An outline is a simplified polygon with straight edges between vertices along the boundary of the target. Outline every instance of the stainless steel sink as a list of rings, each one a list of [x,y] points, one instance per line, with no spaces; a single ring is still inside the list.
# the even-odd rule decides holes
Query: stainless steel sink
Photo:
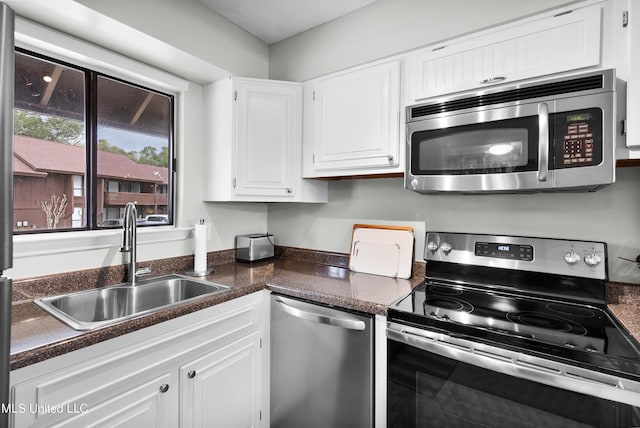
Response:
[[[90,330],[119,322],[200,297],[207,296],[228,290],[229,287],[180,275],[168,275],[138,282],[138,285],[132,286],[124,284],[38,299],[34,300],[37,305],[76,330]]]

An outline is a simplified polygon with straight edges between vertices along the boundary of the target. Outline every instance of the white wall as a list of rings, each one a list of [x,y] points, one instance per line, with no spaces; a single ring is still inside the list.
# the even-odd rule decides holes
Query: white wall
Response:
[[[197,1],[193,0],[75,0],[91,9],[132,27],[151,37],[161,40],[180,50],[231,72],[236,75],[247,77],[266,77],[268,72],[268,48],[266,44]]]
[[[619,281],[640,283],[640,270],[634,264],[619,260],[618,256],[633,258],[640,253],[640,168],[617,169],[617,183],[594,193],[507,195],[421,195],[403,189],[402,179],[384,179],[333,181],[329,183],[329,203],[324,205],[296,205],[270,204],[268,210],[268,228],[280,244],[348,253],[353,223],[393,223],[413,225],[416,230],[416,259],[422,259],[424,230],[511,234],[604,241],[609,244],[610,278]],[[270,47],[270,78],[303,80],[436,42],[447,38],[569,2],[558,0],[549,0],[532,2],[505,0],[458,0],[446,2],[439,0],[380,0],[374,4]]]
[[[609,246],[610,279],[619,281],[640,283],[640,270],[634,264],[618,259],[618,256],[634,259],[640,252],[640,167],[618,169],[618,182],[593,193],[560,193],[505,195],[423,195],[403,189],[403,179],[378,179],[333,181],[329,183],[329,204],[302,205],[270,204],[268,211],[268,231],[275,234],[278,244],[349,253],[352,225],[358,223],[412,225],[416,233],[416,259],[420,260],[424,251],[424,230],[517,235],[605,241]]]
[[[195,0],[108,0],[4,0],[19,16],[122,54],[201,84],[205,84],[231,74],[250,77],[268,77],[268,46],[247,32]]]
[[[301,81],[380,58],[399,53],[511,20],[572,2],[568,0],[448,0],[379,0],[374,3],[345,16],[270,46],[269,78]]]

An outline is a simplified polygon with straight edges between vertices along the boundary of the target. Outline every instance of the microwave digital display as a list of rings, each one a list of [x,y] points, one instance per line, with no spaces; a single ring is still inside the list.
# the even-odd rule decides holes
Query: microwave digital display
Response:
[[[553,115],[554,127],[554,168],[558,169],[598,165],[602,160],[602,111],[596,108],[584,110],[558,113]]]
[[[587,121],[591,119],[591,115],[588,113],[581,113],[579,114],[578,114],[567,116],[567,121],[570,122]]]

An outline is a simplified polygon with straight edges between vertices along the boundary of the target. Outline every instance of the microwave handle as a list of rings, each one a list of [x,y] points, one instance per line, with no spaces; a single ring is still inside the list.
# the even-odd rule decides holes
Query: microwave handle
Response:
[[[538,145],[538,181],[543,182],[547,180],[548,174],[549,139],[549,115],[547,103],[539,103],[538,108],[539,136]]]

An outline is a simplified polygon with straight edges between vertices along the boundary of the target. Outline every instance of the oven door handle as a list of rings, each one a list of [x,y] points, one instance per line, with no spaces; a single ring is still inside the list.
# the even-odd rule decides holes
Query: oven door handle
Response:
[[[543,182],[547,181],[548,175],[549,149],[549,111],[547,103],[540,103],[538,106],[538,122],[539,128],[538,151],[538,181]]]
[[[543,359],[496,347],[446,333],[431,331],[419,331],[412,327],[406,327],[390,322],[386,329],[388,339],[431,353],[437,354],[450,359],[530,381],[631,405],[636,406],[640,399],[640,382],[607,374],[594,372],[590,370],[564,364],[560,362]]]

